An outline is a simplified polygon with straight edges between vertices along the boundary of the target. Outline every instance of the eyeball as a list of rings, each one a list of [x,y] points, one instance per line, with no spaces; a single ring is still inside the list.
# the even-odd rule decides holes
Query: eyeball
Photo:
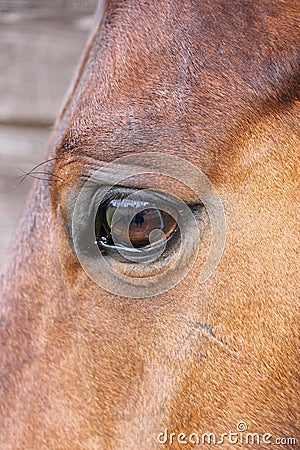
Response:
[[[172,216],[167,212],[155,206],[154,202],[127,198],[122,198],[116,192],[113,197],[101,204],[98,209],[96,217],[95,230],[96,238],[100,248],[104,245],[113,247],[114,243],[113,236],[119,245],[126,247],[145,248],[159,244],[163,240],[169,240],[177,229],[176,211]]]

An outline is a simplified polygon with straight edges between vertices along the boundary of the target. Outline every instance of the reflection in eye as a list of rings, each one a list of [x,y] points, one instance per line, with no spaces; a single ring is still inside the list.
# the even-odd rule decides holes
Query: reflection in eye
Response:
[[[113,246],[114,244],[112,234],[119,244],[125,246],[132,246],[136,248],[143,248],[156,245],[163,240],[170,238],[176,230],[177,226],[177,221],[168,213],[156,207],[150,201],[134,200],[130,198],[113,198],[104,202],[99,206],[96,219],[96,235],[98,243]],[[114,216],[117,210],[115,218]]]

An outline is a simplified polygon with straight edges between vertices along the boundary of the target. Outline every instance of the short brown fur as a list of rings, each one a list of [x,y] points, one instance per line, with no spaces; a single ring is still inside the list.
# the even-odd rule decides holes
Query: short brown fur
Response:
[[[295,1],[161,0],[110,0],[92,35],[77,78],[59,118],[48,149],[48,158],[54,158],[52,183],[36,182],[29,197],[1,277],[0,366],[0,449],[160,449],[156,436],[166,428],[175,433],[213,432],[219,435],[232,429],[241,421],[247,422],[250,432],[299,438],[299,280],[297,275],[299,240],[297,213],[299,178],[299,3]],[[81,176],[102,161],[110,161],[120,156],[145,151],[157,151],[186,158],[209,176],[224,203],[227,221],[227,240],[224,255],[216,271],[206,283],[198,284],[196,271],[192,270],[186,279],[171,291],[150,299],[128,299],[109,294],[93,283],[82,270],[71,247],[65,222],[69,199],[78,192]],[[234,448],[253,448],[240,443]],[[269,449],[269,445],[261,443],[259,449]],[[182,448],[175,443],[164,448]],[[231,449],[233,445],[226,443],[221,448]],[[282,444],[275,448],[293,448]]]

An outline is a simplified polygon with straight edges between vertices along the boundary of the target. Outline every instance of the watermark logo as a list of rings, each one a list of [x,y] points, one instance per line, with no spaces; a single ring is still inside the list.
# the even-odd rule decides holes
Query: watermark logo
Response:
[[[242,421],[238,423],[237,426],[237,431],[241,432],[245,432],[248,428],[248,426],[244,421],[243,423]]]
[[[157,436],[158,443],[162,445],[202,445],[222,445],[226,444],[237,445],[251,445],[251,447],[256,446],[267,445],[296,446],[297,442],[297,439],[293,437],[274,437],[271,433],[265,432],[264,433],[250,432],[248,424],[241,420],[236,426],[236,430],[231,430],[221,433],[207,432],[209,431],[201,432],[194,432],[187,434],[183,432],[177,433],[171,432],[170,430],[166,429]]]
[[[112,293],[133,298],[151,297],[167,291],[177,285],[191,270],[196,260],[201,243],[199,223],[189,205],[176,192],[179,185],[193,193],[194,203],[202,204],[210,220],[211,241],[205,264],[199,277],[200,284],[206,281],[215,270],[221,258],[225,243],[225,216],[222,203],[214,187],[206,175],[193,164],[178,156],[172,156],[161,153],[140,153],[119,158],[109,163],[103,163],[99,169],[90,176],[80,191],[74,208],[72,222],[72,239],[77,256],[84,270],[93,281],[106,290]],[[133,221],[143,220],[143,207],[156,211],[156,224],[149,234],[149,245],[145,248],[133,246],[130,232]],[[105,215],[109,218],[111,227],[109,238],[104,237],[99,248],[99,239],[95,226],[99,209],[108,198],[112,199],[110,211]],[[170,240],[165,230],[162,216],[176,222],[180,240],[177,251],[164,264],[164,254]],[[134,187],[129,193],[116,199],[116,192],[123,186]],[[160,270],[154,273],[150,270],[158,260]],[[135,188],[135,180],[141,185],[141,179],[145,181],[146,186]],[[170,180],[167,187],[161,182],[165,179]],[[137,265],[140,270],[130,270]],[[120,240],[120,224],[122,224],[122,231]],[[129,205],[136,205],[130,211]]]

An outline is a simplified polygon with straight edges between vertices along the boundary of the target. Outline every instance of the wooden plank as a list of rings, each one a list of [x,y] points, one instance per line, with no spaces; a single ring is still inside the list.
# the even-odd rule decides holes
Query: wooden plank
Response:
[[[59,20],[62,16],[62,13],[69,17],[75,14],[94,14],[98,1],[96,0],[26,0],[0,0],[0,13],[3,13],[11,11],[34,11],[38,13],[45,11],[53,11]],[[47,12],[47,18],[49,15]]]
[[[97,1],[82,2],[57,0],[53,1],[37,2],[33,0],[27,3],[12,1],[12,6],[8,9],[10,3],[0,1],[0,122],[5,123],[10,122],[48,124],[53,122],[58,112],[71,79],[85,45],[93,18],[93,14]],[[14,4],[19,6],[14,8]]]
[[[9,242],[13,235],[26,197],[32,184],[32,179],[28,178],[18,188],[16,185],[22,172],[20,170],[28,171],[35,165],[43,160],[45,150],[45,146],[49,135],[49,130],[45,129],[31,129],[23,127],[5,126],[0,126],[0,230],[0,265],[4,258]]]
[[[64,96],[85,45],[92,22],[97,0],[0,0],[0,212],[0,263],[4,259],[8,244],[14,233],[25,198],[33,181],[29,178],[17,188],[14,187],[20,174],[19,167],[26,171],[30,170],[33,166],[42,161],[49,132],[45,126],[53,123],[60,107]]]

